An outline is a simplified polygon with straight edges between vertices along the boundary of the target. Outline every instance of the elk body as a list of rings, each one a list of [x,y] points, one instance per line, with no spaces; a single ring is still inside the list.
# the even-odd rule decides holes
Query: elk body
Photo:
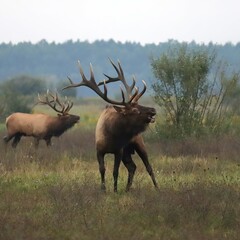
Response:
[[[12,147],[15,148],[21,139],[22,136],[29,136],[34,137],[35,141],[35,147],[37,147],[41,139],[46,141],[47,146],[51,145],[51,137],[57,137],[61,136],[64,132],[72,127],[79,121],[80,117],[75,115],[72,115],[68,113],[71,108],[74,105],[71,103],[64,104],[60,102],[57,96],[49,95],[53,98],[50,101],[47,95],[44,101],[39,96],[39,102],[42,104],[47,104],[56,111],[58,112],[58,116],[52,116],[45,114],[36,114],[18,113],[14,113],[7,117],[6,120],[7,135],[3,138],[6,144],[12,139],[13,139],[12,143]],[[56,109],[56,104],[61,105],[61,110]]]
[[[105,155],[109,153],[114,154],[114,167],[113,171],[114,185],[114,191],[117,192],[117,186],[120,162],[123,162],[128,171],[128,181],[126,187],[126,192],[130,189],[136,169],[136,166],[132,158],[132,154],[136,151],[142,160],[152,180],[155,187],[158,188],[152,168],[148,160],[148,157],[146,149],[141,133],[145,131],[150,122],[154,122],[156,111],[154,108],[142,106],[138,104],[139,98],[143,95],[146,90],[146,85],[144,81],[144,88],[140,94],[135,86],[135,80],[134,78],[132,86],[127,85],[120,63],[118,61],[118,67],[110,60],[118,75],[115,79],[105,75],[109,80],[97,84],[94,77],[92,67],[90,64],[90,73],[91,75],[90,80],[87,80],[84,74],[80,64],[79,64],[82,81],[76,85],[69,79],[71,84],[63,89],[72,87],[87,86],[93,90],[103,99],[112,105],[106,107],[101,114],[97,123],[95,135],[97,157],[99,165],[99,169],[101,176],[101,186],[102,190],[106,190],[105,181],[105,166],[104,159]],[[117,81],[121,81],[126,89],[128,100],[125,100],[126,95],[121,88],[122,97],[122,101],[118,101],[112,100],[107,97],[107,89],[106,84],[110,82],[114,82]],[[104,92],[102,92],[98,86],[104,84]],[[132,93],[134,88],[136,92]]]

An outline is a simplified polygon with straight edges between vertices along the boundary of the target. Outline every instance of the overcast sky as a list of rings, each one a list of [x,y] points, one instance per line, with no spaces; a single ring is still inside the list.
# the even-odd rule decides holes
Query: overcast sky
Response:
[[[229,42],[235,44],[240,41],[240,0],[83,0],[0,0],[0,21],[1,25],[0,34],[0,43],[16,43],[30,40],[33,44],[43,39],[49,42],[53,42],[61,43],[71,39],[74,41],[78,40],[83,41],[107,40],[111,39],[123,42],[129,41],[143,44],[164,42],[170,39],[189,42],[194,40],[198,43],[208,43],[210,42],[222,44]]]

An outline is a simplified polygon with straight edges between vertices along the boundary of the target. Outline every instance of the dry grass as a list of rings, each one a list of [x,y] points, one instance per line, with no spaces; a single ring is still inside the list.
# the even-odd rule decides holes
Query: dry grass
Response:
[[[196,168],[197,162],[192,163],[192,171],[186,172],[181,159],[177,160],[173,171],[166,167],[169,160],[173,161],[176,159],[160,159],[163,170],[156,175],[160,185],[160,192],[154,190],[144,170],[140,167],[131,192],[127,193],[123,192],[126,176],[121,167],[120,194],[114,194],[111,189],[112,183],[109,174],[113,164],[109,163],[107,171],[108,179],[108,190],[106,194],[99,191],[99,178],[96,163],[77,160],[64,159],[55,164],[54,168],[48,163],[43,169],[40,163],[33,162],[25,163],[20,167],[11,171],[6,171],[2,165],[0,181],[1,189],[0,194],[1,198],[0,207],[1,218],[0,223],[0,239],[238,239],[240,222],[238,217],[240,212],[239,201],[239,174],[231,167],[220,174],[221,171],[216,169],[204,171],[205,168]],[[207,159],[204,164],[208,164]]]
[[[31,144],[32,138],[23,138],[15,151],[9,146],[6,153],[2,144],[0,150],[0,239],[8,240],[17,239],[21,240],[50,239],[88,240],[97,239],[111,240],[132,239],[144,240],[199,239],[239,239],[240,231],[240,181],[239,138],[225,137],[220,139],[190,140],[183,142],[155,142],[151,137],[152,127],[145,135],[150,159],[161,190],[156,191],[143,165],[137,156],[133,156],[138,167],[133,187],[129,193],[124,192],[127,176],[127,171],[121,164],[119,180],[119,194],[113,193],[113,186],[112,171],[113,165],[112,156],[108,156],[106,160],[106,175],[107,193],[100,192],[100,179],[94,146],[94,127],[85,127],[86,122],[95,120],[85,116],[83,123],[67,132],[59,139],[53,139],[54,145],[48,149],[43,141],[36,152]],[[0,132],[0,137],[3,138],[4,132]]]

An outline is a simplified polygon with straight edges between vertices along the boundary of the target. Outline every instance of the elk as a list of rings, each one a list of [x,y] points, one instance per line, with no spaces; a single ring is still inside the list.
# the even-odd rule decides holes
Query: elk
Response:
[[[143,81],[144,88],[140,93],[136,85],[135,77],[131,86],[127,84],[120,62],[118,60],[118,67],[110,58],[109,60],[119,76],[112,78],[105,74],[104,74],[108,79],[102,82],[96,83],[91,63],[90,65],[90,79],[88,80],[84,74],[83,70],[79,61],[78,60],[81,79],[80,83],[75,83],[68,77],[70,84],[62,89],[83,86],[85,86],[91,89],[101,97],[102,99],[111,104],[104,109],[99,118],[96,126],[95,137],[95,141],[100,174],[101,176],[101,189],[106,192],[105,179],[105,167],[104,158],[106,153],[114,154],[114,166],[113,170],[114,186],[114,192],[117,192],[117,186],[120,163],[122,161],[128,171],[128,179],[126,187],[126,192],[130,189],[136,169],[136,165],[133,160],[131,155],[136,151],[142,160],[151,178],[155,188],[158,188],[152,168],[149,162],[145,145],[141,133],[145,131],[149,123],[154,122],[156,113],[155,108],[142,106],[138,104],[138,101],[146,91],[146,83]],[[121,91],[122,101],[117,101],[109,98],[106,83],[115,82],[117,81],[121,81],[126,90],[125,94],[121,87]],[[100,90],[100,85],[104,85],[104,90]]]
[[[74,104],[66,99],[65,102],[61,102],[57,94],[53,94],[48,91],[43,99],[38,93],[38,103],[47,105],[59,114],[56,116],[51,116],[46,114],[40,113],[33,114],[23,113],[17,112],[12,114],[6,118],[6,122],[7,134],[3,139],[6,144],[13,138],[12,147],[16,148],[22,136],[30,136],[34,137],[35,141],[35,147],[37,148],[41,139],[45,140],[47,146],[51,146],[51,138],[61,136],[64,132],[72,127],[80,120],[80,116],[68,114],[73,105]]]

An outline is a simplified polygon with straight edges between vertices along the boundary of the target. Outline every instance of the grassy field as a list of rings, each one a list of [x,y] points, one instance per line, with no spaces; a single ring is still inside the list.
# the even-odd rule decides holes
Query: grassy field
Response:
[[[32,138],[24,138],[15,151],[9,146],[6,152],[1,142],[0,159],[0,238],[5,240],[16,239],[20,240],[51,239],[87,240],[94,239],[112,240],[117,239],[149,239],[153,240],[190,239],[232,239],[239,239],[240,233],[240,180],[239,139],[228,137],[217,139],[207,139],[200,141],[189,140],[184,142],[168,142],[152,138],[153,126],[146,132],[145,137],[150,160],[153,167],[160,190],[156,191],[140,159],[134,155],[137,170],[132,189],[128,194],[124,191],[127,179],[127,172],[122,164],[120,168],[119,185],[119,193],[113,193],[113,182],[112,173],[113,163],[111,155],[107,156],[106,163],[106,179],[107,193],[100,192],[100,177],[94,149],[94,128],[100,109],[96,106],[83,106],[72,110],[76,114],[82,115],[80,124],[64,134],[60,139],[53,139],[53,146],[48,149],[43,141],[36,152],[31,143]],[[4,136],[4,126],[1,126],[0,138]]]

